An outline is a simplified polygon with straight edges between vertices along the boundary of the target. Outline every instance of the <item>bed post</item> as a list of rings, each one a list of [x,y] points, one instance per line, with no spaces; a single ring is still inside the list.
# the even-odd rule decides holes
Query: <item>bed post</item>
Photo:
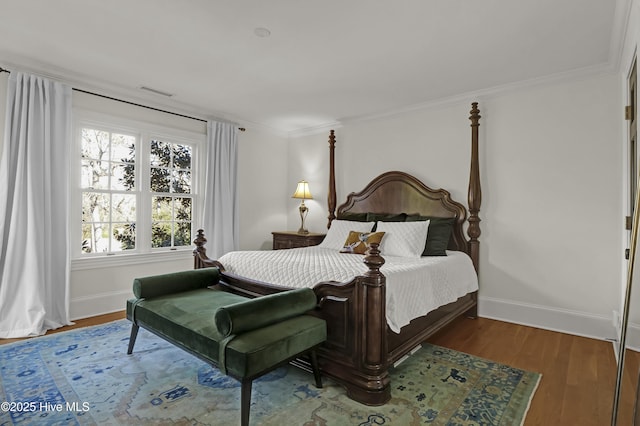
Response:
[[[472,142],[470,174],[468,193],[468,199],[470,216],[468,220],[469,224],[467,232],[470,238],[468,244],[469,254],[472,260],[477,273],[479,272],[479,243],[478,239],[481,233],[479,222],[481,221],[478,215],[480,209],[482,196],[481,191],[479,168],[478,137],[478,133],[480,115],[477,102],[473,102],[469,119],[471,120],[472,136],[471,142]]]
[[[194,269],[199,269],[204,267],[202,263],[202,258],[207,258],[205,245],[207,240],[202,229],[198,229],[197,232],[197,237],[193,242],[196,247],[193,251],[194,257]]]
[[[379,271],[385,262],[379,251],[377,242],[371,244],[365,255],[364,262],[369,269],[364,275],[364,281],[367,291],[365,299],[367,306],[363,320],[367,323],[365,339],[364,362],[363,366],[371,375],[371,393],[377,396],[377,404],[386,403],[390,398],[390,380],[388,374],[388,353],[386,307],[386,277]]]
[[[468,253],[471,258],[477,274],[479,275],[479,266],[480,262],[479,255],[479,243],[478,239],[481,234],[479,213],[481,204],[481,189],[479,169],[478,134],[479,122],[480,116],[477,102],[473,102],[469,119],[471,120],[472,136],[471,140],[472,144],[470,174],[468,194],[468,199],[470,216],[468,220],[469,224],[467,231],[469,237],[468,246]],[[467,317],[476,318],[478,315],[478,291],[473,293],[474,306],[466,312]]]
[[[206,254],[206,250],[205,245],[207,240],[202,229],[198,229],[197,232],[197,237],[193,242],[196,247],[193,251],[194,259],[194,269],[199,269],[209,267],[218,267],[222,271],[224,271],[224,267],[216,260],[209,259]]]
[[[357,314],[358,328],[363,331],[360,335],[362,348],[358,362],[359,378],[356,374],[357,387],[348,387],[348,394],[358,401],[364,401],[368,405],[381,405],[387,402],[391,397],[388,358],[387,325],[386,312],[386,277],[381,273],[380,269],[385,262],[379,251],[377,243],[371,243],[363,260],[368,269],[360,278],[361,289],[364,293],[359,299],[363,301],[362,305]]]
[[[330,130],[329,141],[329,151],[330,155],[329,162],[329,177],[328,200],[328,210],[329,212],[327,228],[331,227],[331,222],[336,218],[335,214],[336,204],[336,195],[335,172],[335,157],[334,153],[335,149],[335,137],[334,130]]]

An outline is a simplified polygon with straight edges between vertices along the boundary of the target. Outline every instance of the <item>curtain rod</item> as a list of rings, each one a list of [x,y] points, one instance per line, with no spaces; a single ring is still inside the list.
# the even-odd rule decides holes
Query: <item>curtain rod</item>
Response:
[[[124,100],[88,91],[76,88],[72,88],[72,90],[83,93],[88,94],[99,97],[135,106],[150,109],[156,111],[173,115],[194,120],[203,122],[207,123],[207,120],[178,113],[165,110]],[[0,67],[0,73],[7,72],[5,73],[9,73],[12,71]],[[238,131],[239,130],[243,132],[247,129],[243,127],[238,127]]]

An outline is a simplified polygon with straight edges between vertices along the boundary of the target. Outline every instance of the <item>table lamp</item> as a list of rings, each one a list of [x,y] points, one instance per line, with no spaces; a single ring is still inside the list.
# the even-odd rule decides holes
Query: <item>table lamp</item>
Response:
[[[302,199],[299,209],[301,220],[301,226],[297,233],[302,234],[308,234],[309,231],[304,227],[304,223],[306,216],[308,212],[308,209],[304,203],[304,199],[313,199],[313,198],[309,190],[309,186],[307,181],[301,180],[303,181],[298,182],[297,187],[291,198]]]

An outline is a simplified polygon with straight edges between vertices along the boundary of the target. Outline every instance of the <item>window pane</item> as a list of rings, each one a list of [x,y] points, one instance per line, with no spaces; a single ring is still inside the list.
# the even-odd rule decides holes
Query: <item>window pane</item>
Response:
[[[191,167],[192,148],[186,145],[174,144],[173,147],[173,167],[176,168],[186,169],[190,169]]]
[[[91,224],[84,224],[82,228],[83,233],[82,240],[82,251],[85,253],[96,253],[107,252],[109,249],[109,223],[93,223]]]
[[[109,150],[109,133],[107,132],[93,129],[83,128],[82,131],[82,157],[96,159],[107,159],[107,154]]]
[[[82,166],[81,187],[88,189],[108,189],[109,183],[108,162],[104,162],[95,160],[82,160]]]
[[[191,193],[191,172],[179,170],[175,170],[173,173],[173,193]]]
[[[171,247],[171,224],[163,222],[154,222],[152,225],[152,248],[167,247]]]
[[[176,223],[176,230],[174,238],[174,246],[189,246],[191,241],[191,223],[189,222]]]
[[[166,169],[151,167],[151,175],[150,188],[152,192],[159,192],[170,193],[170,175],[168,170]]]
[[[83,211],[82,218],[83,222],[104,222],[109,221],[109,213],[110,207],[109,194],[83,192],[82,197],[82,207]]]
[[[191,221],[191,198],[175,198],[175,220],[182,221]]]
[[[92,253],[94,250],[94,241],[92,231],[94,226],[90,224],[82,224],[82,253]]]
[[[135,222],[136,204],[136,195],[120,194],[112,194],[112,212],[111,220],[115,222]]]
[[[118,134],[113,134],[111,144],[111,160],[118,162],[126,162],[131,163],[135,162],[135,142],[136,138],[134,136]]]
[[[113,169],[113,173],[112,184],[113,188],[122,191],[134,191],[136,188],[136,166],[133,164],[126,163],[128,164],[116,164]]]
[[[158,166],[171,167],[171,154],[170,145],[166,143],[160,141],[152,140],[151,143],[151,156],[150,160],[152,166]]]
[[[112,251],[118,251],[135,249],[136,233],[135,223],[133,222],[131,223],[119,223],[113,225],[113,236],[116,241],[112,245]]]
[[[118,190],[125,190],[130,191],[135,189],[135,166],[132,164],[113,164],[111,170],[113,176],[111,180],[111,189]]]
[[[152,221],[171,221],[173,218],[171,202],[171,197],[152,197]]]

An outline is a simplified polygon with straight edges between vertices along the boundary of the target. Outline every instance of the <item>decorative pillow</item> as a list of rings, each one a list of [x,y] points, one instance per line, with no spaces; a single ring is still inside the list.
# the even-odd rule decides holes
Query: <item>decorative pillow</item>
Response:
[[[414,215],[410,215],[406,218],[407,222],[414,221],[423,221],[430,220],[428,235],[423,256],[446,256],[446,251],[448,247],[455,221],[455,218],[445,218],[427,217]]]
[[[429,221],[420,221],[418,222],[378,222],[377,227],[377,232],[385,232],[385,237],[380,246],[380,250],[383,256],[421,257],[425,247],[429,228]]]
[[[368,248],[370,243],[376,243],[380,244],[381,240],[384,235],[384,232],[367,233],[358,232],[354,231],[350,231],[348,238],[345,242],[343,248],[339,251],[342,253],[347,253],[364,254]]]
[[[319,246],[320,247],[338,250],[342,249],[344,245],[345,237],[350,231],[365,232],[371,232],[372,228],[375,223],[371,222],[364,222],[340,220],[333,220],[325,238]]]

